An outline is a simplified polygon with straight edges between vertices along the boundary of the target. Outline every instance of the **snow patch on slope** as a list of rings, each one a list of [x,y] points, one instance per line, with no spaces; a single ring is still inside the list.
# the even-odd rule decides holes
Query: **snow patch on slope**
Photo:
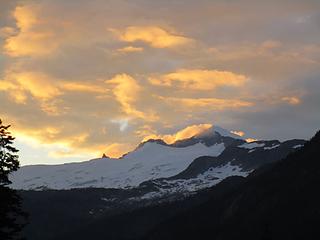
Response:
[[[252,149],[260,147],[264,147],[265,145],[265,143],[261,143],[254,142],[250,143],[245,143],[237,147],[248,149]]]
[[[293,146],[294,149],[303,147],[305,145],[300,144],[298,145]]]
[[[144,195],[138,199],[150,199],[157,198],[168,195],[181,192],[182,193],[186,193],[191,194],[201,189],[212,187],[220,182],[224,179],[231,176],[241,176],[245,177],[251,172],[243,171],[239,166],[231,165],[230,162],[225,165],[209,169],[205,172],[201,174],[194,178],[188,179],[167,180],[163,180],[161,183],[162,186],[157,191],[148,193]]]
[[[274,145],[270,147],[264,147],[264,150],[269,150],[277,148],[281,145],[279,144],[275,144],[277,145]]]

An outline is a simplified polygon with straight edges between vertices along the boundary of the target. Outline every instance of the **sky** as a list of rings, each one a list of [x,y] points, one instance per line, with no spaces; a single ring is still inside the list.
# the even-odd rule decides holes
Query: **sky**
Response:
[[[190,136],[214,124],[239,133],[246,138],[273,139],[310,138],[320,127],[320,0],[272,0],[268,1],[246,0],[79,0],[0,0],[0,117],[5,124],[12,124],[11,130],[16,138],[16,147],[20,149],[20,164],[56,164],[86,160],[101,156],[103,152],[112,157],[118,157],[134,148],[142,141],[151,138],[162,138],[169,142]]]

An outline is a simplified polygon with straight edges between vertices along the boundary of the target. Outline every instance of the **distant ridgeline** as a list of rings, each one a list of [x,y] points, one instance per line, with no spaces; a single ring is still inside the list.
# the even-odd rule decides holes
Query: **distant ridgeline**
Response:
[[[86,162],[55,165],[43,165],[25,166],[11,176],[12,187],[16,189],[33,190],[87,188],[106,188],[131,189],[139,187],[148,188],[148,195],[142,197],[160,196],[178,192],[191,192],[212,186],[229,176],[245,176],[255,169],[265,164],[279,160],[291,152],[303,146],[305,140],[292,140],[284,142],[275,141],[257,141],[248,143],[241,137],[219,127],[213,127],[190,138],[181,140],[168,144],[159,139],[152,139],[142,143],[133,151],[125,155],[120,159],[103,158],[91,160]]]
[[[297,239],[304,233],[312,239],[311,234],[318,234],[315,224],[319,222],[319,191],[317,186],[320,182],[319,163],[319,134],[308,144],[303,140],[246,142],[242,139],[224,135],[214,131],[204,136],[197,136],[172,144],[151,140],[142,144],[134,151],[129,153],[120,160],[106,159],[97,159],[86,162],[53,166],[34,166],[24,167],[24,174],[42,171],[35,179],[29,178],[29,183],[23,183],[26,189],[32,185],[37,191],[20,191],[24,201],[24,208],[30,213],[32,221],[26,228],[25,233],[30,239],[185,239],[204,239],[209,233],[210,239],[234,239],[238,236],[246,236],[246,239]],[[48,181],[53,173],[63,177],[62,182]],[[60,186],[69,190],[44,190],[53,186]],[[86,174],[93,182],[80,184]],[[110,177],[108,167],[120,174]],[[76,180],[80,183],[74,189],[70,189]],[[130,166],[120,165],[112,164],[125,162]],[[35,185],[44,182],[48,185]],[[47,179],[40,179],[47,174]],[[125,225],[126,231],[121,230]]]

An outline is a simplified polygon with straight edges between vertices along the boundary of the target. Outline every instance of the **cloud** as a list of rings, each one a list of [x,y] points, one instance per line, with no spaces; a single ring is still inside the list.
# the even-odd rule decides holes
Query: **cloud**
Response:
[[[244,140],[247,140],[245,141],[249,143],[252,142],[258,141],[258,139],[252,138],[248,138]]]
[[[16,34],[16,29],[12,27],[7,27],[9,26],[0,28],[0,37],[5,38],[11,37],[12,36]]]
[[[135,47],[131,46],[127,46],[122,48],[117,49],[118,52],[125,53],[141,52],[144,50],[142,47]]]
[[[71,134],[68,138],[65,138],[61,137],[63,134],[64,129],[65,131],[65,127],[49,126],[42,127],[29,129],[27,128],[20,128],[20,126],[16,126],[16,128],[14,131],[16,137],[23,139],[34,139],[34,141],[37,141],[37,144],[42,143],[51,144],[51,143],[63,146],[70,147],[78,145],[80,145],[85,142],[88,137],[88,134],[84,132]]]
[[[165,30],[165,29],[155,26],[130,26],[123,30],[109,29],[112,32],[122,41],[127,42],[134,42],[141,41],[147,43],[151,46],[155,48],[169,48],[186,45],[192,42],[192,40],[183,36],[178,35]]]
[[[246,134],[242,131],[232,131],[230,132],[236,135],[241,136],[241,137],[245,135]]]
[[[297,105],[301,103],[301,100],[297,97],[282,97],[281,100],[291,105]]]
[[[62,94],[62,91],[56,86],[55,82],[56,81],[45,74],[37,72],[25,72],[21,73],[16,73],[12,76],[15,80],[21,89],[26,91],[36,98],[46,100],[48,100],[58,96]]]
[[[122,156],[126,153],[133,149],[127,144],[118,143],[114,143],[108,146],[104,149],[104,153],[109,157],[114,158],[118,158]]]
[[[42,154],[47,153],[49,157],[55,159],[54,161],[60,160],[60,161],[67,158],[71,159],[80,158],[86,160],[89,158],[92,158],[103,153],[102,149],[106,146],[90,146],[78,148],[76,146],[85,142],[88,136],[86,133],[78,134],[79,135],[74,134],[67,139],[56,139],[61,133],[61,129],[56,128],[52,127],[44,127],[46,128],[34,129],[32,131],[21,129],[13,131],[16,138],[17,136],[19,143],[23,143],[31,148],[36,152],[40,152],[40,159],[44,157]],[[33,156],[37,156],[39,154],[29,153]],[[22,163],[28,159],[21,159]]]
[[[0,91],[7,92],[13,101],[19,104],[27,104],[29,100],[35,99],[38,102],[42,110],[49,115],[55,116],[63,114],[69,109],[63,105],[62,95],[72,92],[72,93],[79,92],[96,94],[96,97],[108,95],[109,90],[105,86],[103,82],[87,83],[68,81],[55,78],[41,72],[24,72],[20,71],[16,72],[7,70],[5,77],[5,80],[2,80],[0,86]]]
[[[183,111],[187,111],[191,112],[200,108],[205,109],[206,111],[210,110],[211,111],[216,110],[218,111],[230,108],[237,108],[250,107],[254,105],[254,103],[246,101],[234,99],[209,98],[185,98],[165,97],[159,96],[159,98],[165,102],[169,103],[167,104],[183,107],[178,110]]]
[[[144,113],[137,110],[133,105],[136,101],[138,97],[141,90],[140,86],[135,79],[130,76],[126,74],[119,74],[114,77],[113,78],[106,81],[107,85],[113,85],[112,91],[116,98],[119,103],[121,104],[123,112],[129,115],[134,115],[135,117],[139,117],[143,118],[144,117]]]
[[[118,119],[114,120],[111,120],[111,122],[119,125],[119,129],[122,133],[123,132],[129,127],[129,120],[127,119]]]
[[[13,15],[16,21],[16,24],[19,29],[18,35],[11,36],[7,38],[4,47],[8,55],[15,57],[22,56],[40,56],[50,54],[54,50],[58,48],[59,42],[55,34],[55,32],[45,26],[45,22],[41,21],[38,17],[38,15],[41,11],[40,5],[32,4],[31,5],[17,6],[14,11]]]
[[[212,124],[201,124],[197,125],[192,125],[185,128],[179,131],[174,134],[158,135],[154,134],[144,137],[143,141],[146,141],[150,139],[161,139],[167,143],[167,144],[171,144],[179,140],[187,139],[192,137],[205,131],[211,128],[212,126]]]
[[[268,41],[264,41],[261,45],[260,48],[262,51],[266,49],[273,49],[278,48],[282,46],[282,43],[278,41],[270,40],[266,40]]]
[[[171,87],[176,85],[176,86],[184,89],[201,90],[212,90],[218,87],[223,86],[230,86],[237,87],[241,86],[245,83],[248,78],[246,76],[226,71],[211,70],[191,69],[181,69],[174,72],[154,77],[149,78],[150,83],[154,85]]]
[[[3,50],[0,54],[0,117],[13,124],[13,128],[39,141],[39,145],[48,144],[53,146],[50,156],[43,153],[43,157],[33,160],[33,155],[29,154],[29,163],[63,162],[51,156],[64,156],[65,161],[77,160],[80,153],[90,152],[91,157],[100,156],[107,146],[115,143],[135,147],[143,137],[202,122],[211,122],[229,129],[241,129],[249,136],[256,136],[260,139],[302,137],[307,139],[319,124],[318,101],[320,53],[318,23],[319,1],[310,0],[300,1],[274,1],[257,2],[244,0],[236,1],[167,1],[145,0],[120,1],[116,0],[68,1],[61,0],[21,1],[0,1],[0,46]],[[309,15],[302,25],[295,20]],[[48,131],[48,127],[58,129],[58,132]],[[25,157],[23,149],[20,156]]]
[[[126,74],[119,74],[111,79],[105,81],[108,85],[112,85],[112,89],[113,93],[117,100],[121,105],[122,110],[128,117],[139,118],[149,121],[154,121],[158,117],[153,114],[147,114],[144,112],[137,110],[134,105],[137,100],[138,100],[140,92],[142,91],[142,88],[135,79],[130,76]]]
[[[100,85],[100,86],[94,83],[84,83],[74,82],[70,82],[64,81],[66,82],[62,82],[59,84],[60,88],[66,91],[77,92],[85,92],[90,93],[104,94],[109,92],[109,90],[103,86]]]
[[[47,104],[49,100],[50,100],[62,94],[62,92],[56,85],[54,80],[45,74],[37,72],[12,72],[8,71],[5,76],[5,80],[1,81],[0,91],[8,92],[10,97],[17,103],[22,104],[26,104],[29,95],[38,100],[42,103]]]
[[[109,91],[103,84],[102,82],[88,83],[77,82],[58,79],[50,76],[42,72],[24,72],[20,71],[16,72],[12,72],[8,71],[5,76],[6,79],[1,81],[0,91],[14,91],[18,90],[22,92],[29,93],[35,98],[41,100],[49,100],[61,95],[66,91],[77,92],[82,92],[102,94],[108,93]]]

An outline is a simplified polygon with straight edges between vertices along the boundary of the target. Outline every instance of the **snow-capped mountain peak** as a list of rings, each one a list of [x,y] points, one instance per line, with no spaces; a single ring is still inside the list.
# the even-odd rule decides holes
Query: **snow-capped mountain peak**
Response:
[[[214,135],[218,133],[220,136],[225,137],[229,137],[237,139],[244,139],[240,136],[235,134],[230,131],[225,129],[218,126],[212,126],[212,127],[207,129],[200,133],[194,136],[197,138],[209,137]]]
[[[42,188],[63,189],[91,187],[120,188],[136,187],[141,183],[153,179],[170,177],[175,175],[187,168],[195,158],[202,156],[217,156],[221,154],[225,148],[223,143],[221,143],[209,146],[199,143],[184,147],[176,147],[168,145],[159,144],[159,142],[147,142],[134,151],[127,154],[120,159],[102,158],[80,163],[67,164],[50,166],[41,165],[27,166],[23,167],[18,171],[12,175],[13,187],[19,189],[37,189]]]
[[[239,175],[244,176],[266,162],[274,161],[281,158],[301,145],[304,141],[295,140],[282,143],[278,141],[261,141],[253,143],[248,143],[237,135],[233,134],[222,128],[214,126],[191,137],[168,144],[160,139],[152,139],[142,143],[133,151],[128,153],[120,158],[109,158],[105,155],[101,158],[90,160],[85,162],[56,165],[43,165],[25,166],[10,176],[13,188],[20,189],[63,189],[96,187],[101,188],[138,188],[145,183],[154,183],[158,191],[169,188],[168,192],[183,191],[191,191],[215,184],[230,175]]]

